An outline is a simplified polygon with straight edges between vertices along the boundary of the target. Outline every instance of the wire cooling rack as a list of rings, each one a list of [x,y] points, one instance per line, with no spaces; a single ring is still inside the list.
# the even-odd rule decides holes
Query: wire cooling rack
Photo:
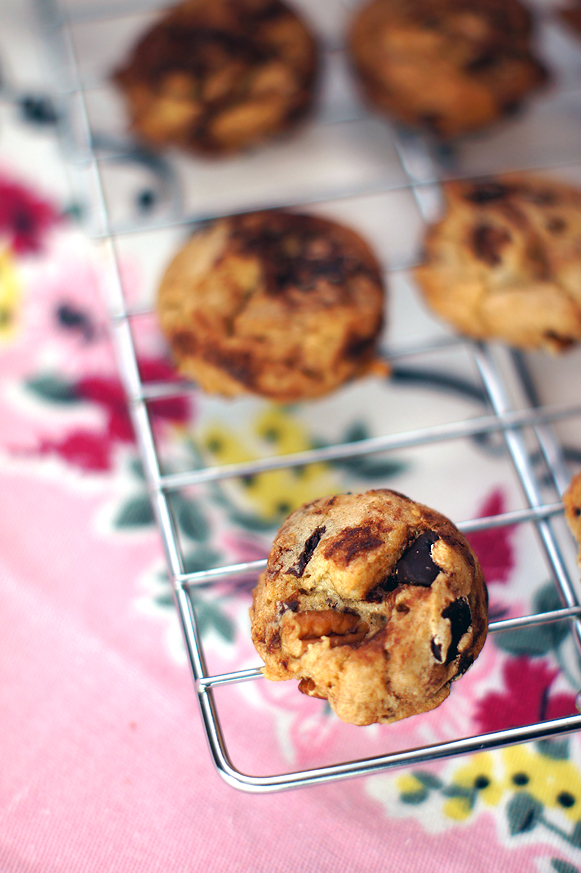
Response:
[[[558,88],[529,107],[524,118],[450,153],[369,115],[348,88],[338,29],[326,28],[330,21],[345,23],[351,10],[339,0],[317,4],[317,22],[322,32],[325,80],[315,136],[242,163],[231,178],[228,167],[191,174],[193,168],[176,155],[159,157],[142,151],[126,138],[116,103],[106,103],[107,76],[159,5],[132,2],[91,5],[78,1],[36,0],[58,86],[62,137],[77,192],[88,212],[87,228],[102,250],[108,269],[111,326],[147,483],[161,537],[212,758],[221,776],[234,787],[251,792],[268,792],[346,778],[572,732],[581,729],[581,714],[476,735],[458,736],[413,747],[272,774],[245,773],[231,761],[229,732],[223,727],[218,697],[242,683],[263,682],[258,665],[226,672],[210,670],[196,613],[195,592],[237,577],[256,577],[266,564],[263,559],[186,573],[183,548],[172,507],[172,496],[185,489],[255,476],[268,471],[302,469],[314,463],[341,463],[468,440],[492,444],[501,452],[523,498],[520,506],[498,514],[456,522],[465,534],[528,526],[535,530],[538,553],[555,585],[560,607],[490,621],[490,633],[541,628],[553,623],[568,623],[574,661],[581,651],[581,611],[575,550],[562,518],[561,496],[581,455],[574,438],[581,418],[581,399],[574,387],[581,363],[578,354],[550,362],[499,347],[465,341],[442,330],[427,335],[405,334],[383,346],[396,384],[437,374],[445,386],[468,386],[463,374],[471,370],[477,375],[470,391],[478,398],[478,413],[428,421],[412,415],[411,426],[400,430],[394,421],[375,434],[293,453],[240,462],[169,471],[160,455],[152,423],[151,404],[158,399],[195,392],[195,386],[177,382],[144,382],[139,372],[135,325],[151,311],[149,304],[127,304],[118,254],[140,234],[170,253],[176,231],[185,231],[203,218],[257,207],[337,205],[346,216],[351,203],[383,193],[396,198],[418,217],[412,235],[439,212],[441,179],[451,175],[470,176],[502,169],[555,169],[573,179],[581,177],[581,95],[574,84],[574,71],[581,66],[581,52],[542,9],[545,46],[557,68]],[[118,211],[114,195],[137,170],[145,172],[150,187],[141,188],[137,212],[128,215]],[[387,267],[390,286],[414,264],[404,237],[399,238],[405,254]],[[326,173],[326,161],[338,140],[342,173]],[[447,368],[448,357],[461,354],[461,370]],[[572,391],[562,394],[563,372],[569,374]],[[292,179],[286,190],[279,184],[287,169]],[[547,144],[547,124],[553,136]]]

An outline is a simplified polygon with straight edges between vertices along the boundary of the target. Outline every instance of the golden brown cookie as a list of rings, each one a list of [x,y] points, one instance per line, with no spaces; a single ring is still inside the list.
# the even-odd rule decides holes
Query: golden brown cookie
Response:
[[[317,500],[292,513],[277,534],[265,570],[255,589],[250,614],[253,641],[265,664],[262,672],[270,680],[298,679],[302,693],[327,699],[339,718],[354,724],[387,723],[435,708],[449,695],[451,682],[465,672],[480,652],[487,633],[487,593],[480,566],[463,534],[443,515],[394,491],[382,489],[360,494],[343,494]]]
[[[281,0],[188,0],[169,11],[136,45],[127,64],[114,74],[114,80],[126,97],[133,132],[155,146],[174,145],[197,153],[218,154],[240,151],[289,130],[306,115],[312,104],[317,65],[317,48],[313,37],[304,22]]]
[[[158,310],[161,327],[168,339],[179,372],[197,382],[205,391],[230,396],[253,392],[283,403],[323,395],[347,381],[371,372],[385,375],[388,369],[377,360],[376,347],[383,324],[384,292],[379,265],[367,244],[354,231],[321,217],[280,211],[266,211],[223,218],[197,231],[170,264],[159,288]]]
[[[528,11],[516,0],[422,0],[371,0],[356,13],[350,30],[349,43],[353,65],[364,95],[372,106],[406,124],[424,129],[444,140],[483,128],[513,112],[527,95],[546,81],[547,72],[531,51],[532,20]]]
[[[571,0],[562,8],[557,10],[557,14],[561,19],[573,32],[577,36],[581,36],[581,4],[580,0]]]
[[[579,549],[578,561],[581,567],[581,471],[572,478],[568,488],[563,495],[563,500],[565,511],[565,517],[573,535],[578,543]]]
[[[455,182],[445,185],[446,213],[442,220],[429,228],[425,242],[425,261],[414,273],[427,302],[437,314],[452,324],[459,332],[478,339],[497,339],[514,346],[556,352],[563,351],[581,339],[581,191],[556,181],[523,174],[479,181]]]

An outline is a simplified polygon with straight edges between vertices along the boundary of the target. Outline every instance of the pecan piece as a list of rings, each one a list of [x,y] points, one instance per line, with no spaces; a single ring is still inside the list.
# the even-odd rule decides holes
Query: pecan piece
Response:
[[[328,610],[311,610],[296,614],[295,619],[299,626],[298,637],[302,642],[311,642],[324,636],[329,638],[331,647],[339,645],[355,644],[363,640],[369,629],[367,623],[361,621],[360,616],[349,613],[342,613],[328,608]]]

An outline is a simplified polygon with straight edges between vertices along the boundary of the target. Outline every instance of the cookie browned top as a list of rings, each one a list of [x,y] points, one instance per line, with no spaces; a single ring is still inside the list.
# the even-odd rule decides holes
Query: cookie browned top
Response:
[[[515,110],[526,95],[547,80],[546,71],[532,53],[530,47],[532,20],[528,11],[516,0],[482,0],[478,4],[467,0],[371,0],[355,15],[350,34],[350,45],[353,61],[364,92],[372,105],[410,125],[425,128],[437,136],[447,139],[484,127]]]
[[[578,472],[572,479],[567,489],[563,495],[563,499],[565,511],[565,517],[570,528],[579,546],[579,550],[578,561],[581,566],[581,472]]]
[[[416,277],[429,305],[461,332],[479,339],[498,339],[515,346],[559,352],[581,339],[581,191],[550,179],[523,174],[471,182],[455,182],[445,185],[446,215],[428,230],[425,245],[425,263],[416,270]]]
[[[267,566],[254,591],[251,619],[253,641],[264,662],[264,673],[269,680],[300,679],[299,689],[312,696],[327,698],[341,719],[356,724],[385,723],[434,708],[447,697],[451,681],[465,671],[481,650],[487,631],[487,596],[481,569],[466,539],[450,521],[441,514],[394,491],[379,489],[360,494],[342,494],[314,501],[293,512],[278,532],[268,559]]]
[[[114,74],[115,81],[126,95],[134,131],[153,144],[174,144],[197,152],[224,153],[251,146],[295,124],[310,109],[317,66],[317,50],[315,42],[305,23],[281,0],[187,0],[165,15],[137,44],[128,63]]]
[[[580,0],[573,0],[573,2],[568,2],[564,8],[558,9],[558,15],[562,20],[574,33],[577,37],[581,35],[581,4]]]
[[[169,339],[178,370],[198,382],[204,390],[230,396],[242,393],[256,393],[283,402],[323,395],[349,379],[363,375],[377,367],[376,346],[383,324],[384,291],[379,266],[371,250],[357,233],[334,222],[315,216],[279,211],[267,211],[223,218],[196,232],[171,263],[160,285],[158,306],[161,328]]]

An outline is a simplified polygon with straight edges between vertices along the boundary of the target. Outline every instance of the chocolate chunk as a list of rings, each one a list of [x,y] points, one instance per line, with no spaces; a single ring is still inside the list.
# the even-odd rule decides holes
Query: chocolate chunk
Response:
[[[395,575],[391,574],[383,580],[370,591],[365,598],[367,602],[380,603],[384,601],[389,593],[397,588],[398,584],[398,580]],[[398,607],[398,611],[404,611],[402,608]],[[404,610],[409,612],[409,607]]]
[[[442,647],[441,643],[436,642],[436,640],[432,638],[431,643],[431,650],[435,660],[441,663],[443,659],[442,656]]]
[[[485,203],[504,198],[509,194],[509,188],[505,184],[494,182],[487,182],[479,184],[471,191],[465,195],[465,199],[474,203]]]
[[[468,602],[465,598],[459,598],[451,603],[442,612],[442,617],[449,620],[451,624],[451,640],[446,659],[446,664],[450,663],[455,659],[458,654],[458,644],[471,625],[472,619],[471,611]]]
[[[440,537],[432,531],[426,531],[418,536],[412,544],[404,553],[397,563],[395,569],[395,576],[398,583],[420,585],[428,588],[439,574],[440,569],[433,561],[431,555],[431,547]]]
[[[436,112],[422,114],[419,119],[420,124],[424,126],[429,131],[433,133],[437,136],[441,135],[443,116]]]
[[[288,573],[298,577],[302,576],[306,567],[312,556],[326,529],[324,525],[317,528],[306,541],[302,552],[296,564],[287,571]]]
[[[560,234],[565,230],[567,226],[566,222],[563,218],[559,217],[552,217],[547,221],[546,226],[547,230],[552,233],[556,234]]]
[[[498,63],[499,59],[499,55],[489,51],[485,51],[468,61],[464,68],[467,72],[476,73],[490,69]]]
[[[477,226],[474,230],[472,236],[472,247],[475,254],[478,258],[491,266],[495,266],[501,263],[502,259],[501,254],[502,247],[511,241],[511,234],[505,229],[483,224]]]

